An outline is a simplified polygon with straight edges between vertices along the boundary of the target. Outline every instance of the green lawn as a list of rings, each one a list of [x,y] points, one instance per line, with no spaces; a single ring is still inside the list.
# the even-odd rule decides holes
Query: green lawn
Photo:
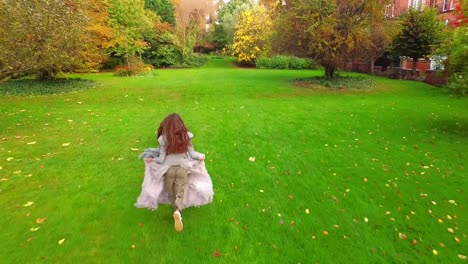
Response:
[[[463,257],[468,255],[467,196],[468,99],[451,97],[440,89],[422,83],[376,78],[377,88],[366,92],[329,92],[291,86],[290,80],[320,75],[319,71],[284,71],[233,68],[229,59],[215,59],[201,69],[157,70],[154,76],[126,78],[114,77],[109,73],[82,75],[78,77],[96,80],[100,87],[68,94],[30,97],[0,96],[0,263],[268,263],[461,263]],[[153,211],[133,207],[140,192],[144,165],[137,157],[144,148],[157,146],[154,132],[162,119],[171,112],[179,112],[194,136],[195,149],[206,154],[206,165],[214,183],[215,197],[212,205],[184,210],[184,232],[175,233],[169,205]]]

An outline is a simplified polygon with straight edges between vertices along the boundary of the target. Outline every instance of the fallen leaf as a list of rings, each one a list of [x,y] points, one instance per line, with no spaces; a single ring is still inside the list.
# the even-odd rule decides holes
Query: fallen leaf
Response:
[[[325,230],[321,233],[324,233],[322,234],[326,236],[330,233],[329,232]]]
[[[293,198],[294,200],[294,196],[292,195],[288,195],[288,199],[292,200]]]
[[[453,234],[454,232],[453,228],[448,228],[448,230],[447,228],[448,232]]]
[[[438,218],[438,222],[441,223],[443,223],[443,219],[442,218]]]
[[[215,250],[212,254],[213,257],[221,257],[222,255],[219,251]]]
[[[461,241],[458,237],[454,237],[454,240],[458,243],[462,242]]]
[[[60,245],[64,243],[65,239],[64,237],[63,239],[59,240],[58,243]]]
[[[368,178],[364,178],[363,180],[366,184],[368,182]]]
[[[262,190],[258,190],[262,193],[265,191]]]
[[[433,249],[432,252],[434,256],[437,256],[438,254],[437,250],[435,249]]]
[[[34,141],[33,142],[29,142],[26,144],[30,145],[33,145],[37,143],[38,142]]]
[[[41,224],[45,222],[46,220],[46,218],[37,218],[36,221],[36,223]]]
[[[0,182],[7,181],[9,179],[7,178],[2,178],[1,177]]]
[[[131,245],[131,248],[134,249],[136,248],[136,245],[132,244],[134,245]]]
[[[364,221],[367,223],[368,222],[368,218],[366,217],[365,216]]]
[[[447,219],[450,220],[452,220],[452,217],[449,215],[447,215]]]
[[[23,204],[23,207],[28,207],[34,204],[34,202],[30,201],[26,202],[28,203]]]
[[[309,209],[305,209],[305,213],[308,214],[310,213]]]
[[[62,145],[63,147],[67,147],[70,146],[71,142],[66,142],[68,143],[63,143]]]
[[[132,151],[139,151],[139,149],[137,148],[131,148]]]
[[[19,175],[21,172],[21,170],[17,170],[19,171],[14,171],[13,174]]]
[[[35,232],[41,228],[39,227],[35,227],[37,228],[32,228],[28,229],[32,232]]]
[[[249,157],[249,161],[254,162],[256,161],[256,158],[254,157]]]
[[[457,203],[453,200],[449,200],[449,203],[453,204]]]
[[[417,240],[413,240],[411,244],[414,246],[419,242]]]
[[[400,234],[398,235],[400,239],[405,239],[408,237],[404,234],[402,233],[398,233]]]
[[[11,157],[9,157],[5,160],[10,161],[14,159],[15,158]]]
[[[462,260],[466,260],[467,258],[467,256],[460,254],[456,255]]]
[[[334,225],[333,226],[333,227],[338,229],[339,227],[340,226],[336,224]]]

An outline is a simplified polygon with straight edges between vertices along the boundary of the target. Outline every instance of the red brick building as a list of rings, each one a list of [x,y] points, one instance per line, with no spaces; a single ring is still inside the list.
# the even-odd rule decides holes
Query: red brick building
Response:
[[[447,24],[453,22],[457,19],[454,13],[456,7],[460,2],[460,0],[394,0],[392,4],[388,5],[386,9],[386,15],[390,18],[397,17],[406,12],[411,8],[417,9],[419,10],[428,7],[436,8],[438,11],[441,19],[445,20]]]

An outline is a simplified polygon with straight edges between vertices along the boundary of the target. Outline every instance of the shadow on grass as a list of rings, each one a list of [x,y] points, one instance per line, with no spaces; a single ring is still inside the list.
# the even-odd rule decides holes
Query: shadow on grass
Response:
[[[453,120],[440,120],[434,121],[431,125],[432,128],[443,133],[445,133],[459,136],[463,138],[468,138],[468,120],[457,120],[451,119]]]
[[[33,79],[21,79],[9,81],[0,85],[0,95],[21,96],[31,96],[48,95],[65,93],[74,92],[87,89],[96,87],[97,83],[92,80],[88,80],[77,78],[62,78],[58,79],[49,81],[41,81]]]

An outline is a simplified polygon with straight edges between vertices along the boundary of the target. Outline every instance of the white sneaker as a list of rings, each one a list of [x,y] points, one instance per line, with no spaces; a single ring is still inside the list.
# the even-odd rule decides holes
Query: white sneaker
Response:
[[[177,232],[181,232],[183,230],[183,226],[182,219],[181,215],[179,211],[175,211],[173,215],[174,220],[175,224],[175,229]]]

